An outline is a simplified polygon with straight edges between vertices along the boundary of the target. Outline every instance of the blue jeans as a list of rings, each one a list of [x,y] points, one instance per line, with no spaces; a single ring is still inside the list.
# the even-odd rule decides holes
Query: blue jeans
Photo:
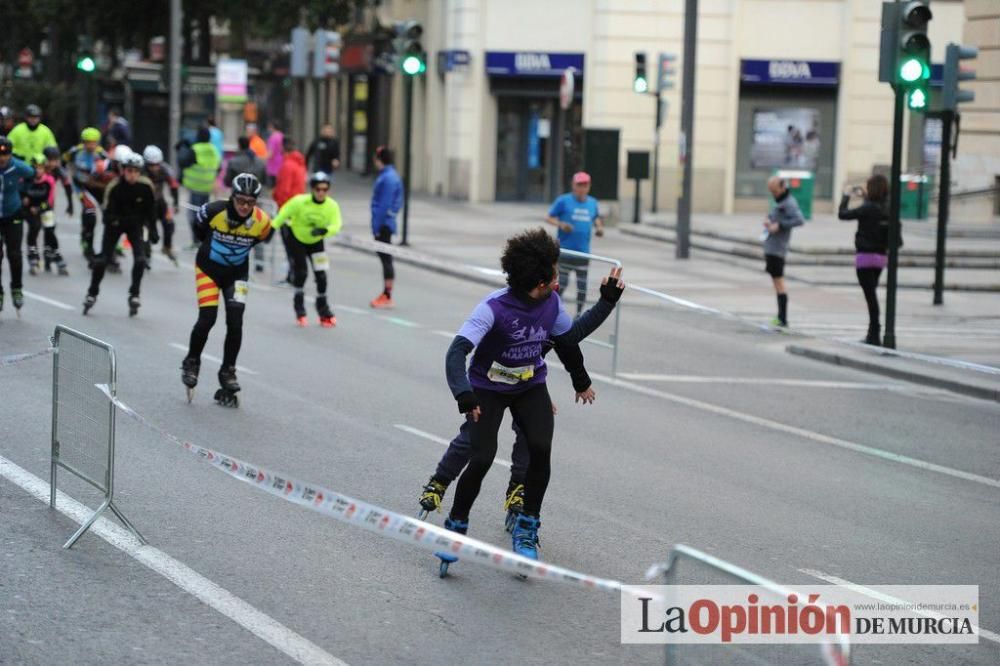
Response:
[[[470,422],[466,419],[461,425],[459,433],[450,443],[445,453],[439,462],[434,476],[437,480],[449,484],[457,478],[468,463],[472,456],[472,449],[470,427]],[[524,484],[529,461],[529,452],[523,432],[514,420],[512,427],[515,437],[511,458],[512,463],[511,472],[511,482]]]

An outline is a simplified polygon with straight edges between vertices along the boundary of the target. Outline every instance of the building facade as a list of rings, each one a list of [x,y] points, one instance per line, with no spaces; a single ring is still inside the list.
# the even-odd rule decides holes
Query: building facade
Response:
[[[414,85],[413,188],[475,202],[502,200],[546,201],[565,186],[568,175],[583,162],[587,130],[618,130],[618,200],[630,202],[635,188],[625,177],[626,152],[659,149],[658,204],[662,210],[673,210],[679,189],[679,120],[684,18],[684,0],[390,0],[379,8],[382,23],[415,18],[424,24],[423,46],[428,52],[428,71]],[[877,80],[881,9],[878,0],[700,0],[699,7],[694,145],[694,210],[706,212],[759,211],[766,179],[776,169],[805,169],[815,173],[816,210],[829,210],[845,183],[859,181],[891,160],[892,92]],[[997,21],[966,22],[965,2],[934,0],[930,34],[933,62],[942,62],[947,41],[962,42],[963,33],[997,31]],[[659,53],[676,54],[675,86],[664,93],[666,115],[658,136],[654,133],[656,96],[632,91],[635,52],[646,52],[649,78],[654,89]],[[924,118],[908,114],[904,169],[916,172],[933,169],[933,151],[926,151]],[[402,143],[402,76],[392,82],[390,144]],[[560,105],[560,78],[567,67],[574,69],[574,93],[567,110]],[[997,0],[970,0],[981,14]],[[995,112],[976,121],[979,132],[996,119]],[[995,110],[998,103],[979,91],[983,103]]]

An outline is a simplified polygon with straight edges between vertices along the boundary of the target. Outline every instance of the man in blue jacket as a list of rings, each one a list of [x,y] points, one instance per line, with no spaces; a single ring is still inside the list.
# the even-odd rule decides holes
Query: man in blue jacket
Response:
[[[20,213],[22,205],[21,188],[22,180],[33,180],[35,169],[12,155],[12,143],[4,136],[0,141],[0,264],[5,250],[10,263],[10,283],[13,305],[19,312],[23,304],[22,279],[22,261],[23,225]],[[0,285],[0,311],[4,302],[4,293]]]
[[[374,161],[379,174],[375,181],[371,205],[371,219],[372,231],[376,241],[391,243],[391,237],[396,231],[396,216],[402,207],[403,187],[401,180],[393,164],[394,159],[392,151],[383,145],[375,150]],[[369,303],[372,308],[385,309],[395,307],[391,296],[394,279],[394,272],[392,256],[386,253],[377,253],[383,267],[384,291]]]

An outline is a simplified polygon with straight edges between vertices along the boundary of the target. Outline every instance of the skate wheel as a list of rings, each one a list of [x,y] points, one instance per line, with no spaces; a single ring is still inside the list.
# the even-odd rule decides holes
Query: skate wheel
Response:
[[[446,578],[448,574],[448,570],[450,563],[445,561],[441,561],[439,568],[439,578]]]
[[[186,390],[186,395],[188,404],[191,404],[193,400],[194,394],[194,388],[192,387],[187,387]]]
[[[430,511],[426,509],[422,509],[418,514],[418,519],[422,521],[426,521],[429,516],[430,512]]]

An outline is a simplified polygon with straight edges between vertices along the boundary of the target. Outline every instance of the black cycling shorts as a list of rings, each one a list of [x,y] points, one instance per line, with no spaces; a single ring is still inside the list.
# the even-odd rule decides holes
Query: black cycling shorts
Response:
[[[765,271],[773,278],[779,278],[783,277],[784,273],[785,258],[775,255],[765,255],[765,263],[766,261]]]

